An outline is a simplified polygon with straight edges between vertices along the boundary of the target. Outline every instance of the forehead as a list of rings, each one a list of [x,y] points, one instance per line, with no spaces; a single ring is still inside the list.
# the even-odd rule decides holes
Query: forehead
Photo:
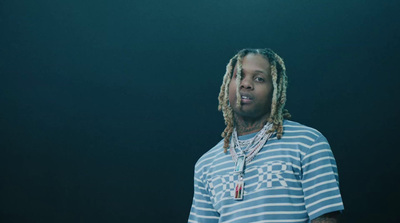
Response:
[[[242,61],[242,69],[247,72],[255,72],[257,71],[262,72],[268,74],[270,70],[270,64],[268,60],[263,56],[258,54],[249,54],[245,56]]]

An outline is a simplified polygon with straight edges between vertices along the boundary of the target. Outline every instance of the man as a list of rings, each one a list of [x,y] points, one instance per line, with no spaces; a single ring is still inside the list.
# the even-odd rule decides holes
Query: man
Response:
[[[313,222],[338,222],[339,211],[343,210],[343,205],[338,185],[337,167],[330,147],[326,139],[321,133],[314,129],[289,120],[290,114],[284,109],[286,98],[287,78],[283,61],[276,53],[269,49],[244,49],[234,56],[228,64],[219,95],[219,110],[223,111],[226,127],[222,135],[224,139],[200,158],[195,167],[193,202],[188,222]]]

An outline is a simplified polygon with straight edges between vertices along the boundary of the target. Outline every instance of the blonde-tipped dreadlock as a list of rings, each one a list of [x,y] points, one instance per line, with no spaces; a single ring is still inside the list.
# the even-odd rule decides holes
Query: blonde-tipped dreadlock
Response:
[[[224,151],[227,151],[234,127],[233,111],[229,103],[229,85],[231,81],[233,71],[236,65],[237,66],[236,83],[237,105],[240,109],[241,103],[241,99],[239,90],[240,86],[242,69],[242,62],[244,57],[249,54],[254,54],[261,55],[269,61],[270,65],[273,87],[272,101],[270,115],[267,121],[273,124],[270,132],[276,132],[278,140],[282,137],[283,131],[283,119],[289,119],[291,116],[288,111],[284,108],[286,101],[286,92],[288,81],[286,74],[286,69],[282,58],[270,49],[243,49],[236,54],[233,58],[231,58],[226,68],[226,73],[225,73],[218,98],[219,102],[218,110],[222,110],[226,126],[226,127],[221,135],[224,139]]]

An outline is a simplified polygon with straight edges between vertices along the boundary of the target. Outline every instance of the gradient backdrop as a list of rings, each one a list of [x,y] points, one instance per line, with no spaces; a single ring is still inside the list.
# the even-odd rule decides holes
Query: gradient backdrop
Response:
[[[288,99],[287,106],[294,120],[318,129],[329,139],[338,164],[345,207],[344,219],[348,222],[400,222],[398,211],[400,195],[399,178],[399,73],[400,1],[291,1],[251,0],[192,1],[74,0],[0,0],[0,222],[39,222],[43,223],[96,222],[187,222],[193,191],[193,176],[194,164],[200,156],[218,142],[224,126],[222,114],[217,111],[217,96],[227,62],[237,51],[245,47],[260,48],[270,47],[285,59],[289,79]]]

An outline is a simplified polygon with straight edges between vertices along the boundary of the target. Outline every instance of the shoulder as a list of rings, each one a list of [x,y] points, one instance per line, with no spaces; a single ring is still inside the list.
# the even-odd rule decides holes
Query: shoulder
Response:
[[[301,135],[310,137],[312,139],[316,139],[322,136],[323,136],[317,129],[301,124],[297,122],[288,120],[284,120],[283,125],[283,136],[291,137],[289,136],[296,136]]]
[[[332,173],[337,173],[337,168],[336,164],[332,150],[328,141],[322,133],[315,129],[301,124],[296,122],[290,121],[285,120],[284,125],[284,133],[282,139],[287,140],[295,140],[297,144],[297,148],[301,151],[300,159],[302,163],[304,168],[312,169],[316,168],[320,168],[324,166],[330,170],[329,168],[333,169]],[[315,173],[319,173],[317,170]]]
[[[287,139],[296,138],[305,143],[310,145],[318,141],[322,140],[327,141],[323,134],[316,129],[299,123],[294,121],[284,120],[283,125],[283,134],[282,138],[284,139],[286,138]]]
[[[296,143],[303,152],[307,153],[311,149],[319,145],[326,145],[322,147],[329,147],[329,143],[322,133],[316,129],[299,123],[294,121],[284,120],[283,127],[283,135],[281,139],[283,142]]]
[[[224,153],[223,144],[223,140],[221,140],[221,141],[209,150],[199,158],[195,165],[195,169],[196,173],[202,172],[214,163],[218,158],[227,155]]]

